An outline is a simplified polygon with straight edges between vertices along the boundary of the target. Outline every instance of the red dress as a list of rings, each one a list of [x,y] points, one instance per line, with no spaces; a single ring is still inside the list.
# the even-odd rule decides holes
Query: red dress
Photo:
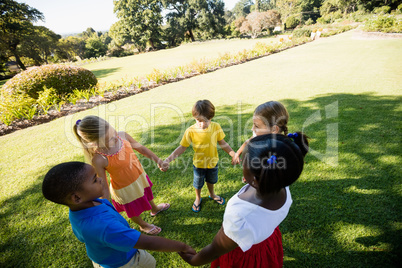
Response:
[[[230,252],[226,253],[215,260],[211,263],[211,268],[272,268],[278,268],[283,266],[283,250],[281,232],[277,226],[272,235],[262,242],[258,244],[253,245],[250,249],[244,252],[238,247]]]

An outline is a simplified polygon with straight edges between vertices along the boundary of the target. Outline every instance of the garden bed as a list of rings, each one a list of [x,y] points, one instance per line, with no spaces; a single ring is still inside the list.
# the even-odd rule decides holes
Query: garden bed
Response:
[[[301,38],[297,41],[288,39],[274,48],[261,46],[260,47],[258,52],[256,48],[248,51],[245,50],[233,55],[230,55],[230,59],[218,60],[221,63],[205,62],[190,63],[190,71],[186,72],[179,76],[165,80],[159,78],[160,82],[156,82],[152,80],[146,81],[140,81],[143,86],[139,88],[134,85],[127,86],[120,86],[117,91],[106,92],[102,94],[104,96],[94,96],[86,100],[83,99],[79,100],[74,104],[69,103],[64,105],[58,110],[51,110],[45,115],[36,115],[31,120],[23,119],[14,120],[11,124],[7,125],[0,122],[0,136],[6,135],[18,130],[45,123],[64,116],[92,108],[96,106],[137,94],[164,84],[175,82],[198,75],[214,71],[253,60],[303,44],[313,40],[306,38]],[[157,72],[152,75],[156,76],[160,76],[161,74],[158,69]],[[342,32],[349,29],[343,28]],[[339,31],[331,34],[332,35],[339,33]]]

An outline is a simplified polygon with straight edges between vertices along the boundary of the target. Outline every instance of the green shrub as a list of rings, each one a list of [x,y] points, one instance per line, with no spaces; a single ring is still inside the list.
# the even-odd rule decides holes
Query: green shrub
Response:
[[[306,28],[298,28],[294,30],[292,34],[294,38],[303,37],[310,37],[312,31],[310,29]]]
[[[296,16],[291,16],[286,19],[285,24],[287,29],[292,29],[299,25],[300,21]]]
[[[368,20],[367,20],[364,25],[363,30],[368,31],[376,31],[388,33],[402,33],[402,19],[395,17],[397,16],[387,15],[381,15]]]
[[[0,122],[5,123],[3,124],[10,125],[15,119],[32,119],[36,112],[35,100],[31,98],[25,94],[19,94],[9,95],[3,94],[5,95],[0,96]]]
[[[326,24],[330,22],[328,21],[326,21],[324,17],[320,17],[317,19],[317,23],[322,24]]]
[[[49,109],[53,106],[57,104],[60,100],[57,96],[55,89],[51,88],[48,88],[45,86],[43,91],[39,92],[39,95],[36,101],[39,106],[42,110],[44,114],[47,114]]]
[[[381,6],[383,7],[378,7],[374,8],[373,13],[376,14],[385,14],[390,13],[391,9],[391,7],[387,6]]]
[[[74,91],[74,89],[79,89],[83,90],[91,88],[97,84],[97,80],[94,74],[90,71],[81,67],[61,65],[46,65],[38,67],[32,67],[25,71],[17,75],[4,84],[2,91],[10,94],[25,93],[32,98],[37,99],[39,95],[39,93],[43,91],[45,87],[54,89],[58,95],[63,96]]]
[[[359,10],[355,12],[349,14],[349,19],[350,19],[356,22],[363,22],[365,20],[365,16],[367,16],[366,12],[363,10]]]
[[[317,22],[321,24],[328,24],[333,22],[338,19],[340,19],[344,16],[343,15],[339,9],[338,11],[329,13],[317,19]]]
[[[398,6],[396,10],[396,13],[399,14],[401,14],[402,12],[402,4],[398,5]]]
[[[311,18],[309,18],[305,23],[305,25],[310,25],[314,24],[314,20]]]

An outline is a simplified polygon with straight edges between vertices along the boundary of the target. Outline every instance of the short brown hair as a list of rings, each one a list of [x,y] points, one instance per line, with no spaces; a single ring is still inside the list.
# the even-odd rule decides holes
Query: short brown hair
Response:
[[[200,100],[196,102],[192,109],[192,114],[195,119],[203,117],[209,120],[210,120],[214,117],[215,113],[215,108],[213,104],[208,100]]]

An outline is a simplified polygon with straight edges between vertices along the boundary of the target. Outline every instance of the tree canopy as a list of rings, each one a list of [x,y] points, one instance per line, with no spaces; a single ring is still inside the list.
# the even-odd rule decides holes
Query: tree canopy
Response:
[[[195,41],[194,31],[200,30],[199,31],[203,37],[208,38],[215,37],[222,33],[226,22],[224,18],[224,2],[221,0],[164,0],[163,3],[168,12],[166,16],[169,28],[175,27],[179,34],[183,36],[187,35],[192,41]],[[175,30],[169,29],[170,32],[176,32]]]
[[[19,3],[12,0],[2,0],[0,4],[0,43],[1,49],[15,57],[17,63],[23,70],[27,69],[20,59],[21,53],[19,45],[23,42],[28,40],[35,35],[35,28],[32,23],[45,18],[42,13],[36,9],[29,6],[23,3]]]
[[[112,36],[119,36],[119,33],[124,33],[124,39],[130,39],[137,47],[140,51],[145,49],[148,42],[152,48],[155,48],[155,43],[159,41],[161,34],[161,26],[163,19],[161,12],[162,10],[162,2],[158,0],[120,0],[118,1],[114,1],[114,11],[119,19],[119,23],[114,27]]]

